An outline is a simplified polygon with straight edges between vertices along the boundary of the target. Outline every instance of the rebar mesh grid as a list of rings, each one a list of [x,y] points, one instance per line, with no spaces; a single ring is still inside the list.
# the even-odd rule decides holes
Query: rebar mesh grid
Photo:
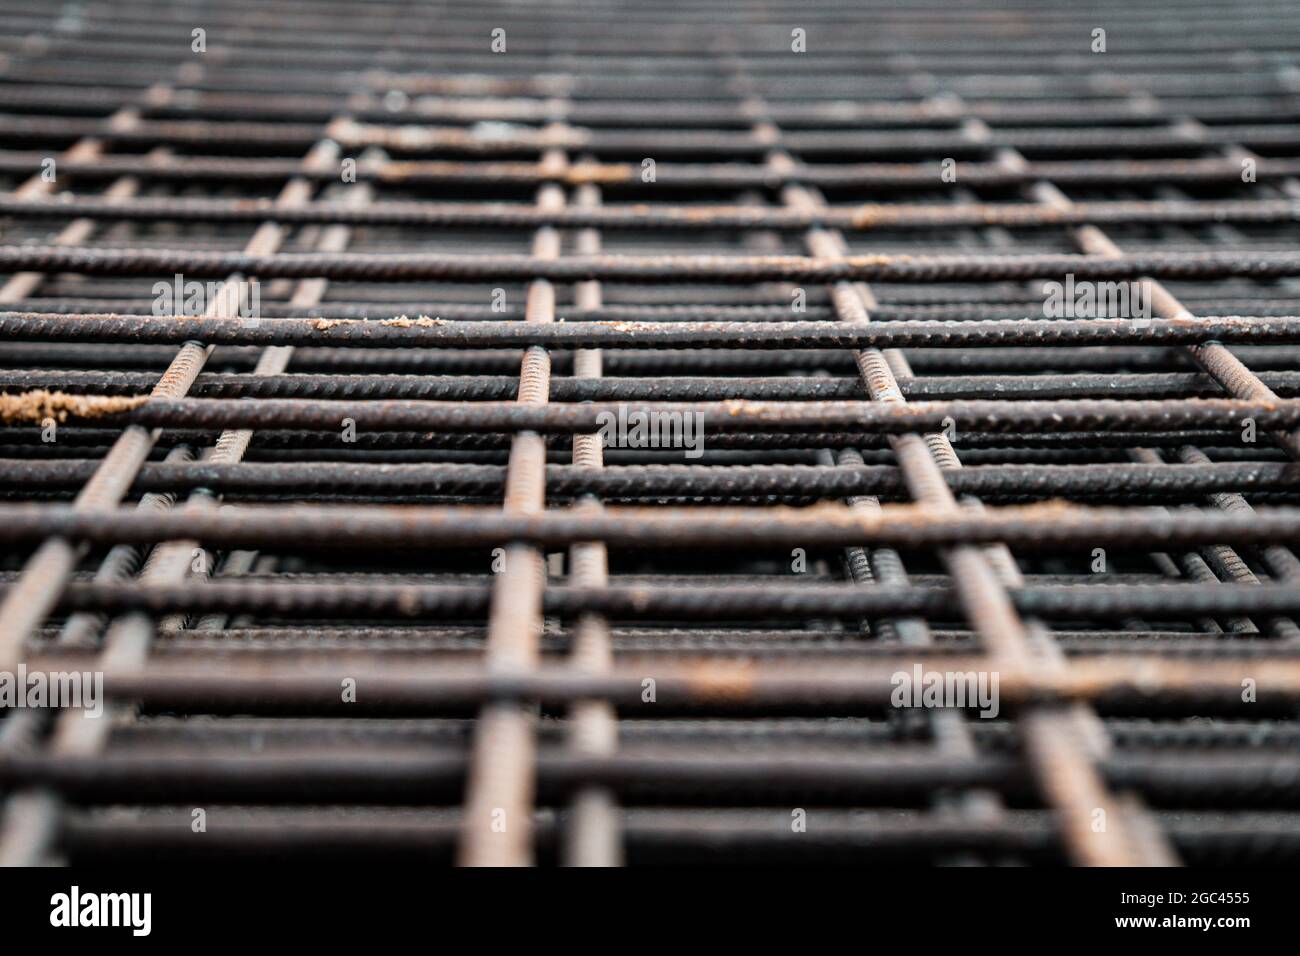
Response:
[[[101,717],[15,706],[0,710],[0,862],[378,855],[477,864],[727,862],[1194,864],[1300,862],[1300,379],[1300,11],[1277,0],[1120,2],[547,2],[0,2],[0,310],[0,674],[102,673],[111,702]],[[994,706],[902,695],[932,675],[994,683]],[[1132,295],[1118,312],[1074,299],[1074,289]],[[1064,312],[1049,309],[1052,281],[1072,289]]]

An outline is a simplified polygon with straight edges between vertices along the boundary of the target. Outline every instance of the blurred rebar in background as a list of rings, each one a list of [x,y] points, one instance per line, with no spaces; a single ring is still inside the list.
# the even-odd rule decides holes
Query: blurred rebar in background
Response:
[[[0,863],[305,855],[419,857],[472,864],[714,862],[1195,864],[1300,862],[1300,350],[1300,8],[1283,0],[1118,2],[468,2],[0,2],[0,270],[0,543],[0,672],[10,676],[104,674],[104,714],[0,704]]]

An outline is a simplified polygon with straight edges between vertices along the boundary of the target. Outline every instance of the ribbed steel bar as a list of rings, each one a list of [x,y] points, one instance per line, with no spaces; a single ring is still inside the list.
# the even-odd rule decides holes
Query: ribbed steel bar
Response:
[[[1081,731],[1087,715],[1046,711],[1025,716],[1026,744],[1037,782],[1051,804],[1061,813],[1072,856],[1091,865],[1149,864],[1164,861],[1166,852],[1139,839],[1132,822],[1098,779],[1087,740]],[[1021,619],[1003,588],[1020,576],[1008,551],[999,553],[1006,568],[1001,579],[993,555],[962,544],[942,555],[953,577],[965,615],[982,639],[995,667],[1042,651],[1039,624]],[[912,498],[942,514],[957,513],[957,502],[939,474],[939,465],[961,466],[948,437],[941,433],[907,432],[892,439],[892,446]],[[891,404],[907,403],[899,391],[892,365],[909,374],[910,370],[901,354],[867,349],[855,355],[863,380],[875,401]],[[831,292],[842,320],[867,319],[876,299],[867,285],[841,282]],[[811,255],[840,256],[848,252],[843,240],[835,231],[811,230],[806,240]],[[787,204],[808,208],[820,205],[820,197],[801,185],[789,185],[785,191]],[[1098,809],[1114,821],[1102,839],[1088,839],[1088,817]],[[779,169],[793,163],[788,154],[775,149],[768,162]],[[771,125],[772,139],[779,140],[779,131]]]
[[[982,188],[1008,188],[1045,180],[1066,186],[1135,186],[1169,183],[1187,185],[1240,184],[1242,166],[1226,159],[1035,161],[1015,171],[996,163],[971,162],[962,169],[963,182]],[[184,157],[155,172],[142,158],[115,156],[71,161],[64,165],[68,173],[89,178],[146,175],[173,181],[204,179],[241,182],[282,181],[298,169],[292,161],[273,158],[238,160],[222,157]],[[357,179],[385,186],[487,185],[529,187],[547,181],[551,172],[532,162],[504,161],[473,163],[427,160],[357,165]],[[824,164],[794,171],[798,179],[823,187],[887,190],[932,188],[936,179],[933,163],[836,165]],[[726,164],[674,167],[663,163],[664,186],[688,189],[723,188],[759,188],[768,185],[770,175],[760,165]],[[641,168],[629,163],[589,163],[570,165],[559,177],[568,186],[588,184],[638,188]],[[1260,158],[1255,173],[1265,182],[1300,176],[1300,159]],[[42,155],[24,152],[0,151],[0,173],[23,173],[40,166]],[[332,181],[338,174],[335,168],[322,166],[304,171],[308,178]],[[303,146],[319,133],[303,131]]]
[[[535,715],[526,703],[510,700],[487,703],[478,720],[472,773],[467,780],[460,862],[468,866],[516,866],[532,864],[534,851],[532,837]],[[537,663],[543,622],[541,616],[547,570],[543,552],[522,543],[511,543],[500,552],[504,563],[494,583],[485,652],[486,664],[492,670],[508,674],[528,673]],[[545,442],[540,434],[524,427],[512,438],[502,511],[504,516],[533,517],[545,512]],[[519,407],[544,408],[549,400],[550,356],[543,348],[533,346],[525,351],[521,366],[517,400]],[[552,284],[542,277],[528,285],[525,324],[532,326],[555,321],[555,296]],[[560,234],[550,226],[539,228],[532,242],[532,255],[545,260],[557,259],[561,252]],[[552,183],[538,191],[537,206],[551,209],[565,204],[564,191]],[[557,167],[568,163],[564,152],[550,151],[546,158]]]
[[[1001,537],[1008,545],[1047,549],[1082,540],[1100,545],[1131,546],[1146,541],[1157,547],[1214,543],[1253,544],[1296,541],[1300,531],[1300,508],[1259,507],[1254,515],[1228,514],[1209,509],[1091,508],[1055,503],[1005,507],[983,513],[937,516],[924,506],[893,505],[871,515],[829,502],[814,509],[736,507],[673,509],[610,507],[599,513],[552,509],[536,514],[502,514],[478,506],[302,506],[288,510],[272,505],[230,505],[211,515],[144,514],[126,509],[85,512],[71,505],[0,504],[0,541],[11,543],[61,535],[96,542],[148,543],[194,537],[222,546],[248,547],[290,541],[301,546],[425,547],[433,545],[493,546],[515,540],[546,546],[566,546],[589,539],[623,546],[684,547],[732,543],[736,546],[847,546],[864,541],[909,548],[994,543]]]
[[[1300,425],[1300,399],[1212,399],[1149,401],[1094,400],[1028,401],[950,400],[888,405],[857,401],[764,402],[738,400],[694,403],[646,402],[637,407],[647,422],[674,422],[686,415],[716,431],[847,429],[889,434],[953,427],[974,432],[1009,432],[1028,428],[1093,429],[1122,431],[1216,429],[1238,433],[1253,423],[1260,430],[1290,430]],[[362,401],[313,401],[309,406],[292,399],[189,399],[147,396],[129,398],[65,395],[38,390],[0,398],[0,421],[7,423],[38,423],[50,416],[74,420],[85,419],[143,427],[211,428],[215,427],[329,429],[349,417],[361,428],[385,430],[423,429],[449,432],[527,430],[565,433],[625,430],[635,425],[626,406],[611,402],[543,405],[520,402]]]
[[[805,230],[816,225],[853,232],[880,229],[947,229],[978,226],[1055,228],[1064,225],[1117,224],[1291,223],[1300,220],[1300,203],[1290,200],[1202,202],[1193,200],[1072,204],[1062,210],[1031,203],[951,205],[869,204],[848,208],[827,207],[813,210],[735,206],[569,207],[551,210],[517,204],[436,203],[375,203],[356,209],[318,201],[291,209],[277,208],[272,201],[74,197],[66,200],[0,198],[0,215],[40,218],[100,218],[128,221],[280,222],[286,224],[332,223],[424,227],[562,228],[712,230]]]
[[[1231,395],[1270,398],[1277,395],[1220,342],[1210,341],[1189,347],[1191,357]],[[1224,544],[1206,552],[1224,576],[1245,583],[1257,583],[1256,577],[1236,553]],[[1082,252],[1121,255],[1121,249],[1093,223],[1074,230],[1073,235]],[[1186,307],[1157,281],[1150,286],[1155,312],[1164,317],[1190,318],[1191,314]],[[1078,208],[1058,188],[1045,182],[1035,185],[1029,192],[1045,208],[1064,210]],[[1300,431],[1275,435],[1276,442],[1292,457],[1300,456]],[[1298,636],[1293,622],[1284,619],[1274,623],[1284,636],[1293,640]],[[1015,150],[1004,149],[1001,156],[1008,165],[1024,164],[1024,157]],[[988,129],[976,121],[965,125],[964,129],[975,138],[984,139]],[[1136,453],[1138,461],[1159,461],[1158,455],[1148,449],[1139,449]],[[1251,621],[1238,622],[1238,628],[1255,629]],[[1200,562],[1200,555],[1190,555],[1188,561]],[[1215,500],[1222,507],[1229,507],[1230,501]],[[1206,568],[1206,576],[1214,580],[1213,572]],[[1197,133],[1204,128],[1195,123]],[[1183,126],[1175,126],[1174,131],[1178,133]],[[1289,570],[1295,563],[1294,559],[1287,565]],[[1193,448],[1191,454],[1203,456]]]
[[[106,715],[0,705],[0,863],[294,858],[440,863],[1289,864],[1300,860],[1294,815],[1300,548],[1300,259],[1294,251],[1300,192],[1300,16],[1286,0],[1247,0],[1229,16],[1215,0],[975,0],[971,4],[670,0],[652,9],[612,2],[398,2],[212,0],[200,15],[162,0],[0,0],[0,675],[103,672]],[[997,680],[992,717],[970,697],[898,703],[898,675]],[[231,278],[262,294],[256,322],[205,301]]]
[[[188,393],[195,398],[227,398],[414,399],[475,401],[511,399],[517,395],[517,379],[493,375],[316,374],[307,372],[273,375],[204,372],[200,374]],[[900,390],[910,399],[976,398],[992,394],[1004,399],[1061,399],[1089,397],[1100,391],[1133,399],[1220,396],[1221,388],[1204,372],[1165,373],[921,376],[899,379]],[[730,378],[557,377],[551,388],[555,401],[715,401],[725,399],[786,400],[845,399],[865,397],[859,379],[825,374]],[[37,389],[80,394],[142,395],[158,381],[152,372],[31,369],[0,370],[0,387],[17,392]],[[1263,383],[1283,395],[1300,395],[1300,372],[1258,372]]]
[[[47,812],[55,795],[38,790],[20,791],[6,799],[0,822],[0,865],[19,864],[28,860],[40,860],[52,831],[52,814]],[[30,559],[37,573],[30,579],[39,582],[39,575],[62,572],[70,556],[75,559],[74,547],[66,542],[48,542]],[[9,304],[20,303],[39,289],[46,276],[40,273],[20,273],[9,278],[0,290],[0,303]],[[13,720],[7,728],[9,745],[35,737],[42,728],[40,716],[28,712]],[[134,548],[116,548],[106,560],[104,580],[110,580],[127,573],[135,564],[138,555]],[[93,234],[97,224],[90,219],[75,219],[62,229],[54,240],[58,244],[75,245],[84,242]],[[31,177],[16,190],[13,195],[26,198],[50,194],[57,181],[57,163],[55,177],[52,181],[43,175]],[[109,185],[103,194],[109,202],[126,200],[137,194],[141,186],[139,178],[125,177]],[[99,139],[80,139],[61,158],[72,160],[103,155],[103,144]],[[130,128],[140,121],[139,110],[125,106],[111,117],[107,124],[112,129]],[[10,611],[9,623],[24,632],[39,622],[40,606],[35,619],[20,620],[20,612]],[[166,98],[171,91],[165,86],[154,86],[148,92],[154,103]],[[148,496],[141,506],[159,506],[169,501],[165,496]],[[75,628],[94,619],[86,616],[68,622],[66,629],[71,637]],[[166,160],[170,151],[158,149],[151,154],[153,159]],[[97,466],[77,484],[81,488],[96,475]]]
[[[1228,184],[1240,182],[1241,164],[1216,158],[1193,160],[1087,160],[1072,162],[1034,161],[1023,170],[1011,171],[995,163],[969,162],[963,172],[964,182],[993,189],[1025,185],[1043,178],[1067,185],[1094,186],[1146,185],[1169,182],[1181,184]],[[296,170],[293,162],[274,158],[236,160],[224,157],[181,157],[156,172],[141,159],[129,156],[107,156],[95,159],[76,159],[65,164],[66,171],[82,177],[114,177],[146,174],[167,181],[210,179],[240,182],[282,181]],[[534,186],[546,180],[549,172],[530,162],[456,163],[443,161],[391,161],[357,166],[357,179],[394,187],[457,184],[494,184],[508,186]],[[819,165],[799,172],[800,179],[838,188],[899,189],[926,189],[934,184],[933,166],[920,163],[885,164]],[[760,187],[767,184],[766,174],[757,166],[719,164],[714,166],[666,166],[667,186],[686,189]],[[640,184],[639,168],[628,163],[588,163],[570,165],[561,177],[567,185],[589,184],[635,188]],[[1300,174],[1300,159],[1260,158],[1256,174],[1267,182]],[[0,172],[23,173],[40,164],[40,154],[6,150],[0,152]],[[323,166],[305,171],[308,177],[319,180],[334,179],[337,171]],[[305,148],[318,132],[305,129],[300,140]]]
[[[0,862],[9,865],[31,865],[44,859],[56,832],[60,804],[56,794],[35,790],[15,794],[5,819],[7,828],[0,832]],[[110,624],[104,637],[104,663],[129,666],[145,660],[155,631],[154,619],[148,614],[137,613],[121,616]],[[140,571],[140,580],[156,586],[183,581],[193,571],[195,543],[173,540],[148,552]],[[78,711],[64,712],[55,733],[55,753],[89,755],[101,750],[107,741],[107,722],[87,722]],[[207,459],[214,464],[237,464],[252,438],[251,432],[226,430],[220,435]],[[267,348],[253,373],[271,374],[284,372],[293,350],[286,348]],[[282,228],[265,222],[248,242],[249,250],[274,250],[285,238]],[[216,503],[208,489],[191,489],[179,512],[188,515],[215,508]],[[293,300],[296,305],[309,306],[319,299],[325,288],[319,280],[299,283]],[[302,201],[310,194],[306,183],[298,180],[287,183],[278,200],[284,205]],[[346,244],[347,229],[336,227],[320,239],[321,248],[338,249]],[[238,308],[229,297],[221,297],[210,306],[213,317],[236,314]],[[211,558],[199,550],[204,570],[193,577],[200,581],[211,569]],[[324,143],[314,147],[312,159],[332,148]],[[353,199],[365,202],[364,186]]]
[[[1000,700],[1004,705],[1021,706],[1076,701],[1098,701],[1117,712],[1141,712],[1162,704],[1175,713],[1249,714],[1262,709],[1249,704],[1267,702],[1266,711],[1283,717],[1300,702],[1300,661],[1285,656],[1244,661],[1092,656],[1071,660],[1066,667],[1027,662],[1000,668]],[[653,665],[657,699],[649,713],[659,720],[682,709],[719,713],[776,710],[826,715],[859,709],[883,713],[897,684],[893,676],[916,658],[872,661],[754,661],[685,656]],[[357,659],[355,654],[341,663],[383,701],[383,711],[422,714],[456,712],[493,700],[515,698],[567,705],[582,699],[603,698],[631,712],[647,713],[644,697],[645,661],[616,667],[599,676],[544,662],[528,674],[501,675],[474,664],[447,662],[417,668],[408,660]],[[340,661],[298,662],[292,672],[267,670],[264,662],[227,659],[203,667],[194,662],[151,660],[142,668],[105,672],[104,687],[109,696],[141,701],[155,710],[217,710],[245,714],[296,708],[316,714],[348,712],[338,693]],[[93,659],[31,656],[29,673],[46,673],[93,665]],[[947,661],[954,671],[978,671],[988,665],[988,657],[976,654]],[[1255,702],[1242,702],[1241,679],[1253,679],[1262,696]]]
[[[42,545],[28,558],[22,583],[0,605],[0,669],[7,669],[19,658],[26,635],[38,624],[58,595],[58,589],[75,565],[78,555],[77,544],[53,537]],[[89,511],[113,506],[121,500],[136,468],[142,464],[157,436],[138,426],[130,426],[120,435],[77,497],[78,506]],[[149,394],[164,396],[182,396],[206,361],[207,351],[196,343],[184,342]],[[29,272],[12,275],[0,292],[0,299],[9,305],[36,290],[44,276]],[[81,139],[61,159],[101,155],[102,144],[94,139]],[[84,242],[90,231],[90,223],[72,223],[55,241]],[[40,173],[29,180],[19,190],[26,195],[46,193],[50,184]],[[109,125],[129,125],[138,119],[138,112],[128,108],[115,114]],[[168,89],[161,86],[156,92],[166,97]],[[121,186],[128,194],[133,187]]]
[[[609,788],[591,785],[574,793],[572,805],[572,823],[566,835],[565,861],[572,866],[618,866],[623,861],[623,846],[616,798]],[[613,706],[602,700],[579,701],[572,709],[572,748],[576,753],[606,756],[617,752],[617,721]],[[613,660],[609,623],[602,615],[585,614],[574,624],[573,665],[599,674],[608,670]],[[569,550],[570,576],[575,586],[583,588],[605,587],[609,580],[608,554],[603,541],[574,544]],[[595,435],[574,435],[572,450],[573,465],[600,476],[604,474],[604,443]],[[600,349],[578,350],[574,356],[574,375],[584,382],[601,379],[603,359]],[[599,309],[602,304],[602,290],[598,282],[587,282],[574,289],[575,302],[584,308]],[[578,233],[574,243],[577,254],[588,255],[600,252],[600,232],[589,227]],[[599,188],[587,184],[576,191],[574,209],[598,210],[602,207]],[[596,512],[601,508],[598,483],[587,480],[581,487],[583,507]],[[543,482],[550,493],[549,468]]]
[[[286,344],[319,346],[332,344],[372,349],[405,345],[463,349],[528,347],[531,343],[553,347],[810,349],[867,347],[1056,346],[1176,344],[1205,340],[1293,344],[1300,335],[1300,317],[1227,316],[1214,319],[1153,319],[1145,323],[1108,318],[983,321],[898,321],[875,325],[858,321],[840,322],[563,322],[535,332],[511,321],[452,321],[426,315],[375,319],[273,318],[252,327],[239,320],[203,319],[198,317],[39,314],[0,312],[0,337],[39,341],[172,342],[197,334],[218,345]]]
[[[892,548],[870,548],[854,545],[844,549],[844,564],[848,577],[858,585],[869,585],[877,580],[886,585],[907,586],[911,581],[900,554]],[[738,95],[745,96],[741,107],[754,115],[753,137],[773,148],[765,155],[769,167],[780,174],[794,159],[776,146],[782,141],[781,131],[767,118],[771,113],[769,105],[754,94],[752,81],[741,63],[733,64],[733,84]],[[930,731],[942,753],[958,759],[968,759],[974,752],[974,744],[962,713],[952,710],[937,710],[930,719]],[[885,640],[896,639],[911,647],[932,647],[933,633],[923,617],[885,617],[863,621],[863,626]],[[982,789],[953,793],[940,790],[932,799],[937,806],[953,805],[970,818],[996,819],[1002,811],[1002,801],[997,793]],[[816,195],[801,187],[788,187],[782,194],[784,210],[817,212],[826,207]],[[835,316],[840,322],[857,318],[852,296],[845,299],[839,285],[827,289]],[[853,353],[860,384],[874,400],[882,397],[872,386],[870,360],[865,353]],[[879,498],[871,494],[848,498],[850,508],[871,514],[879,510]],[[840,465],[861,463],[861,454],[855,449],[840,450],[838,460]],[[810,228],[804,239],[812,251],[820,245],[819,231]],[[818,453],[820,462],[836,462],[835,452],[827,449]],[[864,302],[870,291],[864,286],[858,292]]]
[[[553,282],[606,281],[746,283],[768,281],[831,283],[836,281],[915,282],[985,282],[1073,275],[1080,280],[1133,279],[1146,276],[1187,280],[1237,278],[1264,280],[1300,275],[1300,252],[1211,252],[1125,255],[952,255],[948,256],[874,255],[836,257],[770,256],[567,256],[556,260],[538,256],[419,253],[372,254],[199,252],[182,250],[69,248],[53,246],[0,246],[0,269],[7,271],[76,272],[88,275],[129,276],[181,273],[199,278],[251,273],[267,278],[322,278],[359,281],[412,282],[422,280],[457,282],[549,280]]]

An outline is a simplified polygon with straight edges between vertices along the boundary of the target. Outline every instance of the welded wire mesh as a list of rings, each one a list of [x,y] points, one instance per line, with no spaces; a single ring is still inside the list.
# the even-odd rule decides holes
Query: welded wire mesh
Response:
[[[1300,856],[1300,561],[1300,290],[1300,14],[1290,2],[689,2],[122,2],[0,1],[0,541],[0,676],[26,690],[37,676],[102,675],[106,698],[56,708],[0,697],[0,863],[254,856],[411,856],[474,864],[549,862],[1295,863]]]

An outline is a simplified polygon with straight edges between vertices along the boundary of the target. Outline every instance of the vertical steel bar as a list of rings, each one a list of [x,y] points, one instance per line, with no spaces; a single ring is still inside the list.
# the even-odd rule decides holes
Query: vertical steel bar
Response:
[[[501,700],[484,706],[477,722],[462,825],[460,863],[469,866],[519,866],[533,863],[534,707],[521,701]],[[494,582],[485,654],[488,668],[503,675],[523,673],[537,666],[542,625],[541,607],[546,571],[544,556],[538,548],[515,543],[504,550],[505,566]],[[546,443],[539,433],[527,431],[516,434],[511,445],[503,510],[509,514],[539,514],[545,507]],[[522,404],[546,404],[549,400],[551,355],[542,347],[528,347],[522,361],[517,401]],[[528,285],[525,322],[548,323],[555,321],[555,290],[550,281],[539,278]],[[538,229],[532,242],[532,255],[551,260],[560,256],[560,234],[552,227]],[[538,190],[537,205],[545,210],[564,207],[564,191],[552,181]],[[548,149],[541,161],[555,179],[562,178],[567,162],[564,152]]]

